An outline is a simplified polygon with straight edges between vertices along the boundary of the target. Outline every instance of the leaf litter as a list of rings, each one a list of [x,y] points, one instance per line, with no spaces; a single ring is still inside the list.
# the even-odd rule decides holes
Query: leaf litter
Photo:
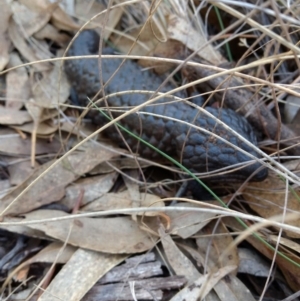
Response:
[[[27,298],[36,291],[34,283],[43,282],[44,275],[36,275],[34,282],[30,277],[30,267],[38,263],[48,264],[46,272],[52,263],[59,270],[38,300],[53,300],[53,296],[66,300],[91,300],[96,296],[103,296],[102,300],[129,300],[135,293],[140,299],[163,298],[163,292],[170,289],[177,290],[168,300],[194,300],[205,297],[209,300],[254,300],[245,283],[238,277],[240,253],[238,245],[227,250],[228,245],[234,245],[234,237],[246,229],[232,218],[222,219],[214,214],[201,214],[194,212],[201,204],[179,202],[173,207],[191,209],[185,212],[176,211],[165,214],[163,210],[170,200],[165,203],[160,192],[149,187],[162,185],[151,182],[152,164],[139,158],[130,158],[128,153],[110,144],[99,135],[80,146],[75,146],[96,129],[82,120],[76,124],[78,113],[68,107],[70,87],[60,62],[38,62],[61,54],[74,34],[87,20],[100,13],[86,28],[100,28],[105,22],[106,29],[102,33],[105,39],[109,39],[121,52],[144,56],[149,55],[179,59],[187,48],[196,52],[200,61],[204,59],[214,66],[224,62],[224,54],[217,50],[214,44],[207,42],[207,34],[198,19],[191,23],[192,7],[185,7],[187,14],[183,15],[181,5],[170,2],[168,7],[161,4],[150,22],[146,17],[153,9],[148,2],[122,7],[122,2],[116,1],[117,6],[104,15],[108,4],[87,1],[69,2],[67,6],[51,2],[33,0],[8,3],[0,0],[0,70],[12,68],[5,76],[5,89],[4,100],[0,107],[0,166],[2,187],[4,194],[1,198],[2,223],[0,228],[26,237],[37,244],[44,245],[41,250],[19,265],[18,276],[14,277],[14,271],[7,272],[7,281],[3,289],[9,284],[27,281],[27,289],[20,289],[15,294],[27,293]],[[265,219],[291,212],[299,212],[298,186],[294,185],[287,192],[285,183],[274,172],[263,182],[246,184],[235,198],[234,207],[246,212],[250,209]],[[296,292],[300,286],[299,266],[277,254],[261,241],[249,236],[246,241],[254,247],[256,256],[263,255],[276,262],[288,286]],[[265,241],[278,248],[280,252],[296,262],[299,262],[297,239],[299,235],[288,231],[281,233],[275,228],[262,229],[258,233]],[[137,278],[127,277],[103,284],[94,285],[106,277],[108,271],[119,274],[128,268],[124,262],[128,255],[146,253],[129,259],[137,258],[135,269],[142,267],[148,270],[147,276],[137,273]],[[149,60],[141,60],[142,66],[153,69],[158,73],[166,73],[174,67],[172,63]],[[156,207],[163,209],[161,213],[122,214],[122,209]],[[85,217],[84,213],[104,211],[117,208],[121,214],[104,218]],[[159,261],[150,260],[148,265],[143,265],[143,260],[155,246],[159,252]],[[271,140],[266,148],[267,153],[277,150],[274,135],[271,131]],[[281,133],[282,139],[293,136],[283,125]],[[78,147],[61,161],[56,161],[74,146]],[[208,81],[210,88],[218,89],[220,83]],[[284,222],[298,227],[298,220],[291,221],[287,218]],[[170,276],[163,277],[162,266],[167,267]],[[250,275],[254,271],[244,266],[242,272]],[[234,9],[222,6],[225,11],[234,15]],[[170,171],[161,171],[166,178],[170,177]],[[82,213],[82,217],[73,217],[73,213]],[[29,66],[21,66],[27,62],[34,63]],[[141,179],[140,169],[146,174]],[[131,281],[136,281],[137,287],[133,287]],[[282,93],[279,86],[275,93]],[[214,18],[209,17],[210,22],[214,24]],[[282,280],[276,273],[275,279]],[[224,249],[228,251],[223,258]],[[7,246],[6,253],[11,251]]]

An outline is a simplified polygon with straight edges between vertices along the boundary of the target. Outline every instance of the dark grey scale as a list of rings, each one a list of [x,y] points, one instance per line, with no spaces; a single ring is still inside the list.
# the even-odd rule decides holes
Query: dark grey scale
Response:
[[[178,159],[182,156],[182,162],[184,166],[194,172],[202,172],[211,171],[251,160],[249,156],[235,149],[219,139],[189,126],[179,122],[147,115],[135,113],[123,119],[120,124],[174,158]],[[164,80],[150,71],[144,70],[137,64],[131,60],[126,60],[124,64],[112,79],[107,83],[108,79],[121,64],[122,59],[102,59],[101,64],[106,94],[132,90],[143,90],[156,91]],[[170,98],[165,96],[153,105],[144,107],[142,111],[170,117],[189,122],[214,133],[258,158],[258,154],[212,118],[195,108],[183,102],[173,102],[169,104]],[[65,69],[68,77],[78,97],[78,101],[81,106],[86,106],[88,102],[87,97],[92,98],[101,89],[98,66],[99,62],[97,59],[66,60]],[[218,118],[254,145],[257,145],[256,135],[247,120],[230,109],[206,107],[206,111]],[[77,38],[68,52],[69,56],[98,54],[99,38],[97,33],[89,30],[81,33]],[[151,95],[139,94],[123,95],[107,98],[108,105],[114,107],[124,107],[140,105],[149,99]],[[139,155],[152,159],[161,157],[155,151],[138,142],[128,134],[124,133],[125,138],[133,151],[138,151]],[[245,179],[262,166],[257,162],[238,170],[234,174],[235,178]],[[111,139],[123,146],[123,142],[114,126],[110,126],[105,132]],[[103,125],[109,121],[98,112],[94,112],[90,116],[96,124]],[[267,169],[263,168],[251,179],[257,181],[265,179],[267,175]],[[174,88],[169,82],[161,88],[160,92],[169,91]],[[103,54],[113,53],[113,49],[105,48]],[[182,98],[186,97],[183,92],[175,95]],[[113,113],[114,118],[119,113]]]

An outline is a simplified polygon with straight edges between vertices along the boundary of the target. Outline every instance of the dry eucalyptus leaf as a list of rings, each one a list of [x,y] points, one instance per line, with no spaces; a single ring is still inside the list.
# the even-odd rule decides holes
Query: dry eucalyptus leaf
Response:
[[[151,239],[147,233],[141,230],[136,222],[135,222],[129,217],[99,218],[92,218],[80,217],[72,218],[72,215],[61,211],[53,210],[39,210],[24,214],[24,221],[37,221],[45,219],[55,219],[61,217],[71,217],[65,220],[43,221],[27,225],[30,228],[42,231],[48,236],[63,242],[68,241],[66,242],[72,245],[91,250],[108,253],[119,254],[125,254],[138,253],[146,251],[153,247],[155,243],[155,239]]]
[[[32,148],[30,139],[22,139],[19,134],[12,130],[6,131],[0,129],[0,151],[2,154],[15,155],[31,155],[31,148]],[[61,148],[61,144],[58,140],[54,140],[50,143],[44,139],[38,139],[36,145],[36,154],[56,154]]]
[[[65,102],[68,98],[70,91],[70,85],[63,70],[60,68],[60,64],[55,64],[51,71],[43,73],[43,79],[35,83],[32,89],[33,97],[35,100],[36,104],[42,108],[57,108],[60,104]]]
[[[1,33],[0,31],[0,71],[1,71],[5,68],[9,61],[9,50],[11,43],[6,33]]]
[[[10,225],[20,222],[22,222],[22,218],[16,217],[10,217],[8,216],[3,218],[2,222],[6,223],[4,226],[1,222],[0,225],[0,229],[3,229],[13,233],[17,233],[29,237],[38,238],[44,240],[50,240],[50,238],[44,234],[44,232],[34,229],[30,228],[25,225]]]
[[[32,117],[30,115],[27,111],[19,111],[15,109],[10,108],[0,107],[0,124],[5,125],[19,125],[23,124],[27,122],[31,122],[32,121]]]
[[[40,9],[38,5],[33,6],[29,8],[30,7],[28,7],[22,3],[16,1],[11,3],[11,8],[13,12],[13,18],[15,21],[22,29],[25,33],[28,38],[45,26],[49,21],[51,17],[51,15],[48,11],[44,9]]]
[[[215,273],[211,274],[207,274],[198,278],[198,279],[188,286],[187,286],[174,296],[170,301],[182,301],[186,300],[193,301],[197,301],[201,296],[202,301],[206,296],[218,283],[220,281],[226,276],[230,273],[236,268],[235,266],[231,267],[227,266],[220,269]],[[239,301],[244,299],[233,299],[233,300]],[[222,299],[221,300],[227,301],[232,299]],[[253,299],[250,301],[254,301]]]
[[[65,47],[66,43],[70,40],[70,36],[64,33],[62,33],[56,28],[49,23],[47,24],[37,32],[34,35],[35,38],[41,40],[43,40],[48,39],[58,44],[59,46],[64,47]]]
[[[223,279],[220,281],[214,286],[214,290],[217,294],[219,298],[219,300],[224,301],[242,301],[240,300],[247,301],[253,301],[257,300],[252,295],[250,291],[241,280],[234,276],[232,276],[232,272],[231,274],[227,275],[226,279]],[[227,267],[230,268],[230,266]]]
[[[40,123],[35,126],[35,124],[31,122],[32,123],[27,123],[21,126],[16,126],[12,127],[14,128],[27,133],[33,133],[36,131],[37,136],[41,138],[47,138],[57,131],[58,127],[58,125],[54,125],[50,123]]]
[[[68,262],[71,257],[77,250],[78,249],[70,245],[65,245],[59,242],[53,242],[47,246],[38,253],[29,259],[29,263],[31,264],[35,262],[39,262],[54,263],[60,263],[60,264]]]
[[[10,177],[9,178],[11,185],[16,186],[22,184],[34,171],[29,160],[19,161],[15,159],[17,158],[8,158],[8,162],[13,163],[8,165],[8,169]],[[39,162],[35,162],[35,166],[39,166]],[[18,162],[13,162],[16,161]]]
[[[81,26],[87,21],[92,18],[97,14],[105,10],[107,6],[95,1],[83,0],[77,2],[75,6],[75,13],[77,17],[81,20]],[[110,10],[109,13],[108,18],[105,23],[105,29],[102,34],[103,38],[107,40],[116,26],[119,22],[123,13],[123,7],[117,7]],[[89,25],[89,27],[102,27],[105,19],[105,11],[102,14],[92,21]]]
[[[300,269],[298,265],[300,261],[300,257],[295,254],[291,253],[289,250],[288,254],[284,248],[282,251],[280,247],[279,250],[283,255],[290,259],[289,260],[281,256],[278,252],[274,256],[274,251],[263,242],[252,235],[247,237],[247,241],[256,249],[270,260],[275,260],[275,262],[279,268],[283,273],[287,281],[290,286],[294,291],[298,291],[300,288]],[[222,218],[228,227],[237,232],[242,231],[246,229],[234,218],[231,217],[227,218]],[[260,236],[265,242],[269,240],[269,236],[266,236],[265,230],[259,234]],[[294,261],[295,263],[291,262]]]
[[[153,32],[154,30],[157,35],[161,37],[159,30],[156,25],[152,23],[152,28],[148,23],[144,28],[144,25],[141,25],[135,28],[123,36],[118,34],[112,35],[111,39],[114,45],[123,53],[129,53],[129,50],[131,55],[140,55],[142,56],[149,55],[150,52],[153,51],[159,42]],[[166,40],[163,37],[162,40]],[[141,32],[142,28],[144,30]],[[137,37],[139,39],[136,41]]]
[[[149,194],[141,193],[139,199],[133,199],[130,195],[129,191],[127,190],[117,193],[107,193],[98,199],[97,199],[83,207],[81,210],[87,212],[96,211],[100,211],[114,209],[134,208],[141,207],[164,207],[164,202],[162,202],[160,198],[154,195]],[[150,216],[154,216],[159,215],[159,212],[147,212],[145,213],[140,213],[140,215]]]
[[[191,212],[182,212],[174,210],[173,212],[168,212],[167,214],[171,220],[171,225],[170,232],[179,236],[185,239],[193,235],[208,224],[211,220],[217,214],[211,214],[207,212],[202,213],[198,211],[194,212],[193,208],[199,208],[200,204],[199,205],[188,203],[178,203],[173,206],[178,207],[186,207],[191,208]]]
[[[115,171],[107,174],[99,176],[90,177],[78,180],[74,183],[67,187],[66,190],[65,196],[59,203],[64,205],[70,209],[74,208],[75,204],[77,201],[78,197],[83,190],[83,196],[81,202],[81,206],[86,205],[96,200],[109,192],[113,186],[118,175]]]
[[[120,158],[118,159],[116,158],[112,160],[111,159],[110,164],[114,166],[113,167],[104,162],[93,169],[90,173],[91,174],[107,173],[110,172],[117,170],[128,169],[145,168],[151,166],[151,163],[150,163],[143,161],[138,161],[138,163],[137,164],[137,159],[133,158]],[[123,149],[122,150],[123,152],[127,152]]]
[[[223,256],[224,251],[228,251],[227,248],[233,241],[232,235],[224,225],[222,222],[212,222],[209,224],[199,232],[197,234],[196,245],[197,243],[199,253],[204,257],[209,256],[207,261],[208,267],[213,268],[215,267],[234,266],[238,267],[239,259],[237,250],[236,246],[229,250],[230,251]]]
[[[100,253],[82,249],[78,249],[73,255],[69,261],[59,272],[51,282],[44,293],[39,299],[41,301],[66,300],[78,301],[83,300],[84,296],[96,282],[110,270],[114,267],[122,262],[127,256],[125,255],[113,255]]]
[[[9,21],[11,14],[11,10],[9,5],[6,0],[0,0],[0,8],[1,6],[0,13],[0,71],[2,71],[7,64],[9,60],[9,53],[8,53],[10,45],[11,44],[6,33],[7,30],[9,25]]]
[[[203,31],[195,29],[192,24],[191,20],[189,20],[179,17],[176,15],[170,15],[169,17],[168,30],[169,38],[179,41],[185,45],[190,49],[194,51],[199,51],[198,55],[214,65],[218,65],[226,61],[220,54],[219,52],[215,50],[213,46],[207,40],[206,36]]]
[[[25,67],[21,67],[11,71],[6,75],[6,87],[7,91],[6,96],[6,108],[12,108],[18,110],[22,108],[24,104],[28,101],[31,91],[31,89],[29,81],[29,77]],[[10,54],[9,67],[14,67],[19,66],[23,64],[17,52],[13,52]]]
[[[247,202],[249,206],[261,216],[267,219],[273,216],[282,215],[284,210],[284,206],[288,207],[287,208],[287,212],[300,212],[300,205],[299,200],[300,196],[300,192],[295,188],[293,193],[290,188],[286,187],[286,183],[282,180],[275,174],[270,172],[268,177],[265,181],[258,183],[249,183],[243,192],[243,196]],[[289,221],[287,218],[284,222],[288,224],[296,227],[300,227],[300,219]],[[299,234],[294,232],[285,230],[288,236],[294,238],[300,238]]]
[[[30,62],[33,62],[50,57],[43,54],[45,53],[40,51],[39,52],[35,51],[32,47],[33,44],[28,45],[25,38],[17,24],[11,19],[8,32],[9,32],[9,36],[16,49]],[[41,71],[49,69],[50,64],[46,63],[38,63],[33,65],[36,70],[37,68],[37,71]]]
[[[182,43],[175,40],[170,40],[170,39],[163,43],[159,43],[156,47],[153,55],[154,57],[169,58],[178,58],[182,52],[182,47],[183,49]],[[171,69],[177,66],[175,65],[177,64],[167,62],[167,60],[162,62],[163,61],[154,61],[150,58],[149,60],[145,60],[143,59],[139,60],[138,64],[144,67],[153,69],[153,71],[157,74],[164,74]]]
[[[85,146],[85,151],[72,152],[67,158],[57,164],[52,168],[34,185],[16,202],[11,204],[15,198],[34,180],[43,172],[53,165],[57,160],[50,161],[36,169],[32,176],[10,193],[1,199],[0,208],[0,212],[6,209],[10,204],[12,205],[6,213],[15,215],[30,211],[43,205],[58,201],[65,195],[65,187],[81,176],[89,172],[89,170],[101,162],[109,159],[115,155],[106,151],[92,143],[90,143]]]
[[[186,279],[187,279],[189,284],[195,281],[201,276],[197,269],[191,261],[182,252],[177,246],[169,234],[166,234],[163,226],[161,225],[159,229],[159,232],[164,251],[170,265],[175,272],[176,275],[185,275]]]

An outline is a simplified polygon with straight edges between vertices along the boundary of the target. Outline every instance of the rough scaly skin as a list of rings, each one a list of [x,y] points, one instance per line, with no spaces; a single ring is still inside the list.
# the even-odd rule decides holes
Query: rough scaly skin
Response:
[[[250,157],[235,149],[219,139],[180,122],[166,119],[162,117],[156,117],[140,113],[136,113],[122,119],[121,124],[131,131],[162,151],[175,158],[181,158],[184,166],[194,172],[203,172],[210,171],[251,160]],[[152,105],[145,107],[140,111],[156,114],[189,122],[216,134],[258,158],[257,153],[209,116],[202,112],[183,102],[170,102],[173,98],[165,97]],[[99,76],[98,59],[81,59],[79,60],[69,60],[65,62],[65,69],[69,79],[76,93],[79,105],[87,106],[89,102],[87,97],[92,98],[101,88]],[[156,91],[163,79],[150,71],[144,70],[137,64],[130,60],[126,60],[122,67],[105,87],[105,95],[113,93],[131,90],[139,90]],[[219,109],[211,107],[205,107],[207,111],[222,121],[253,144],[257,145],[256,135],[246,119],[230,109]],[[99,38],[97,33],[89,30],[81,33],[69,50],[68,56],[73,56],[98,54]],[[150,95],[140,93],[134,94],[130,93],[107,98],[108,106],[123,108],[137,106],[149,99]],[[153,159],[158,158],[159,154],[125,133],[124,137],[131,148],[142,156]],[[105,84],[121,63],[121,59],[101,59],[103,84]],[[235,172],[235,178],[239,177],[243,179],[249,176],[260,167],[260,163],[256,162]],[[109,137],[123,146],[123,141],[116,130],[114,125],[105,130]],[[102,125],[109,121],[98,111],[91,115],[95,123]],[[267,170],[264,168],[255,175],[251,180],[263,180],[267,175]],[[168,83],[159,92],[169,91],[175,87]],[[109,48],[104,48],[102,54],[112,54],[113,50]],[[175,95],[184,98],[182,92]],[[113,116],[118,116],[118,113],[113,113]]]

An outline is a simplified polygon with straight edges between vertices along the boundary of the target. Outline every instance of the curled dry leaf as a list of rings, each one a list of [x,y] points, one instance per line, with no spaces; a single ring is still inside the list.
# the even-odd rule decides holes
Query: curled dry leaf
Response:
[[[31,91],[29,81],[29,77],[27,72],[25,68],[21,67],[11,71],[6,75],[6,108],[12,108],[18,110],[22,108],[24,104],[28,101]],[[9,67],[21,66],[23,63],[20,58],[16,51],[10,54]],[[19,122],[15,124],[20,124]]]
[[[205,34],[200,31],[202,30],[193,28],[191,20],[189,20],[179,17],[176,15],[169,15],[168,26],[168,32],[169,38],[179,41],[190,49],[194,51],[198,52],[198,55],[210,63],[214,65],[218,65],[226,61],[219,52],[214,49],[210,42],[208,42]]]
[[[72,215],[56,210],[37,210],[24,215],[25,221],[41,221],[36,223],[27,225],[30,228],[42,231],[48,236],[81,248],[107,253],[120,254],[140,253],[148,250],[153,247],[155,243],[155,239],[151,239],[148,234],[140,229],[137,223],[133,221],[130,217],[100,218],[90,218],[80,217],[72,218]],[[70,217],[69,219],[61,220],[55,220],[60,217]],[[43,219],[54,219],[54,221],[43,221]]]
[[[243,192],[243,196],[248,203],[251,208],[261,216],[267,219],[274,216],[281,215],[284,213],[284,207],[286,207],[286,214],[293,212],[300,212],[300,202],[299,204],[300,193],[298,189],[292,191],[292,188],[287,188],[285,181],[281,179],[275,174],[270,172],[268,177],[265,181],[258,183],[249,183]],[[300,228],[300,219],[289,221],[287,216],[283,222]],[[286,234],[290,237],[295,238],[299,238],[300,234],[286,230]]]

